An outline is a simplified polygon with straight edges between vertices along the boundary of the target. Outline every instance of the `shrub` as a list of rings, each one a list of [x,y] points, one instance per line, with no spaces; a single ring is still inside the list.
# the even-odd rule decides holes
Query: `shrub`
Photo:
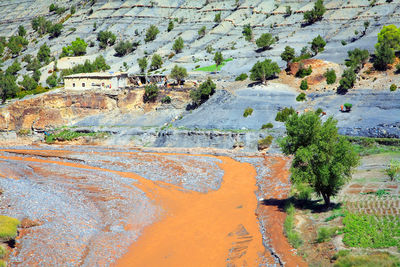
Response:
[[[347,42],[344,40],[342,40],[341,43],[343,46],[347,45]]]
[[[190,96],[192,100],[196,105],[200,105],[209,99],[209,97],[213,95],[215,93],[216,85],[209,77],[206,81],[201,84],[200,84],[199,88],[190,92]]]
[[[264,50],[272,48],[270,46],[276,42],[276,39],[272,37],[273,36],[269,33],[263,33],[256,41],[256,45],[260,48]]]
[[[315,112],[315,114],[319,115],[323,113],[323,112],[322,108],[318,108]]]
[[[251,41],[251,40],[253,36],[252,29],[250,25],[251,24],[247,24],[243,26],[243,30],[242,33],[245,38],[246,41]]]
[[[376,46],[375,54],[375,58],[373,64],[374,68],[378,70],[385,70],[388,68],[388,64],[392,64],[394,61],[395,55],[394,50],[390,47],[388,43],[384,43]]]
[[[24,37],[26,34],[26,30],[23,25],[19,25],[18,30],[18,34],[19,36]]]
[[[301,63],[299,64],[299,68],[295,75],[296,77],[303,78],[311,74],[312,72],[311,64],[307,69],[303,67],[305,66],[303,65],[305,64]]]
[[[147,61],[146,57],[141,58],[137,59],[137,60],[141,73],[144,73],[147,67],[148,62]]]
[[[50,35],[50,37],[55,38],[60,36],[62,31],[63,25],[64,24],[58,23],[52,25],[48,28],[48,32]]]
[[[264,138],[259,140],[258,143],[258,150],[263,150],[268,148],[272,143],[273,137],[270,135]]]
[[[87,43],[82,39],[78,38],[76,38],[76,40],[72,42],[70,46],[64,47],[62,48],[62,52],[60,56],[60,58],[68,56],[81,56],[85,54],[86,54]]]
[[[269,59],[265,59],[264,61],[255,63],[255,64],[250,71],[251,72],[250,79],[256,81],[260,81],[264,83],[269,79],[273,78],[276,74],[280,72],[280,68],[276,62],[273,62]]]
[[[396,26],[392,24],[392,25],[383,26],[381,31],[378,34],[378,41],[375,47],[383,46],[381,45],[385,44],[389,47],[394,50],[396,50],[400,49],[400,29],[396,27]]]
[[[247,107],[244,112],[243,115],[243,117],[247,117],[252,115],[253,111],[253,109],[249,107]]]
[[[375,266],[400,266],[400,261],[398,257],[393,256],[386,252],[371,253],[362,255],[356,255],[350,254],[350,251],[346,251],[346,253],[342,253],[342,251],[340,251],[334,256],[338,259],[334,266],[337,267],[360,266],[370,267]]]
[[[288,17],[292,15],[292,11],[291,6],[286,6],[285,8],[286,12],[285,10],[285,16]]]
[[[185,77],[187,77],[187,71],[184,67],[180,67],[176,65],[175,65],[173,69],[171,71],[171,75],[170,73],[171,78],[176,79],[178,84],[181,84],[182,80],[184,80]]]
[[[336,77],[337,79],[336,75],[335,70],[331,69],[327,69],[325,73],[324,72],[324,76],[326,79],[327,84],[334,84],[336,81]]]
[[[305,101],[306,100],[306,96],[305,93],[301,93],[296,97],[296,101],[300,101],[298,102],[302,101]]]
[[[46,83],[52,88],[57,86],[57,76],[55,72],[53,72],[53,74],[49,76],[46,80]]]
[[[211,54],[213,51],[213,47],[211,45],[207,45],[206,50],[207,53]]]
[[[199,38],[201,38],[205,36],[206,28],[206,26],[202,26],[198,31]]]
[[[175,52],[176,53],[180,53],[182,50],[184,46],[184,42],[182,38],[180,37],[176,39],[172,47],[172,48]]]
[[[277,112],[275,119],[275,121],[284,122],[292,115],[296,113],[296,112],[292,107],[288,108],[286,107],[282,110]]]
[[[216,15],[215,13],[214,22],[218,23],[221,22],[221,13],[217,13]]]
[[[165,104],[170,103],[171,103],[171,99],[170,96],[166,96],[162,98],[161,101],[161,102]]]
[[[6,74],[11,75],[16,75],[18,71],[22,70],[21,69],[21,66],[19,62],[17,61],[19,60],[15,60],[6,70]]]
[[[19,54],[22,50],[22,48],[28,45],[28,41],[23,37],[19,36],[11,36],[8,40],[7,46],[11,52],[14,56]]]
[[[396,91],[397,87],[395,84],[392,84],[390,87],[390,91]]]
[[[273,124],[271,123],[266,123],[268,124],[263,124],[261,128],[262,129],[269,129],[273,128]]]
[[[170,20],[168,25],[167,32],[169,32],[173,30],[174,26],[174,24],[172,20]]]
[[[243,81],[247,79],[248,77],[249,76],[245,73],[241,73],[240,75],[235,78],[235,81]]]
[[[221,52],[216,52],[214,58],[214,60],[216,64],[216,69],[218,69],[218,66],[221,65],[224,60],[224,59]]]
[[[24,88],[24,90],[28,91],[33,90],[38,86],[37,82],[31,77],[27,75],[24,75],[23,78],[23,80],[18,83]]]
[[[347,52],[349,57],[344,64],[348,67],[352,68],[357,72],[362,68],[367,61],[369,57],[369,53],[368,50],[364,49],[362,50],[357,48],[355,49]]]
[[[43,16],[41,16],[34,18],[31,22],[31,23],[33,30],[37,32],[41,35],[47,33],[48,29],[50,28],[52,24],[51,21],[47,21]]]
[[[18,90],[18,87],[15,81],[15,77],[12,75],[5,73],[7,74],[4,74],[0,72],[0,88],[3,90],[0,90],[0,96],[3,102],[8,98],[11,98],[15,96]]]
[[[145,88],[145,92],[143,96],[143,100],[145,103],[148,102],[154,102],[156,99],[159,93],[159,90],[157,86],[153,84],[149,85],[146,85]]]
[[[20,224],[20,221],[17,219],[10,217],[2,215],[0,215],[0,240],[7,242],[8,241],[15,239],[17,235],[17,228]]]
[[[332,228],[320,227],[317,232],[317,237],[316,241],[319,243],[322,243],[330,240],[333,235],[335,235],[335,234],[337,230],[336,228]]]
[[[386,170],[385,168],[385,173],[389,176],[391,181],[395,181],[400,172],[400,161],[392,159],[389,164],[387,168]]]
[[[319,35],[317,37],[312,40],[311,49],[314,53],[315,55],[319,53],[320,52],[324,51],[324,48],[326,44],[325,40]]]
[[[307,24],[311,24],[322,19],[323,15],[324,14],[326,10],[323,4],[323,0],[317,0],[317,1],[314,6],[314,8],[310,11],[308,11],[304,12],[304,20],[305,20]]]
[[[133,44],[128,41],[121,41],[115,46],[116,56],[117,56],[121,57],[126,55],[133,51]]]
[[[352,108],[352,104],[350,103],[344,103],[344,106],[346,110],[350,110]]]
[[[105,48],[108,46],[113,46],[116,40],[116,35],[114,34],[110,31],[100,31],[97,36],[97,41],[101,42],[99,44],[100,48],[104,49]]]
[[[291,203],[285,207],[285,212],[286,210],[287,215],[284,222],[284,232],[290,244],[295,248],[296,248],[300,247],[303,242],[302,241],[299,235],[294,229],[294,221],[295,209],[292,203]]]
[[[287,67],[290,61],[291,62],[295,57],[295,49],[289,46],[286,46],[284,51],[280,54],[282,60],[283,60],[287,63]]]
[[[51,53],[50,49],[47,45],[46,43],[41,46],[37,54],[37,59],[41,62],[49,62],[50,57],[50,53]]]
[[[76,13],[76,7],[75,6],[71,6],[70,9],[70,14],[72,15]]]
[[[341,80],[339,82],[341,88],[347,90],[353,87],[356,80],[356,76],[355,72],[352,68],[348,68],[343,72]]]
[[[82,73],[90,73],[94,72],[103,71],[110,69],[110,66],[106,64],[104,57],[100,55],[92,62],[88,60],[86,60],[84,64],[79,64],[70,69],[61,70],[63,71],[62,72],[61,76],[65,76],[73,74]]]
[[[154,25],[152,25],[147,29],[145,37],[145,41],[146,43],[151,41],[155,40],[156,37],[159,32],[159,29]]]
[[[0,245],[0,259],[3,259],[7,253],[7,252],[6,248],[2,245]]]
[[[152,60],[150,66],[151,70],[156,70],[162,67],[163,62],[161,56],[157,54],[155,54],[152,56]]]
[[[305,79],[301,81],[300,88],[302,90],[306,90],[310,87],[308,87],[308,83],[306,79]]]

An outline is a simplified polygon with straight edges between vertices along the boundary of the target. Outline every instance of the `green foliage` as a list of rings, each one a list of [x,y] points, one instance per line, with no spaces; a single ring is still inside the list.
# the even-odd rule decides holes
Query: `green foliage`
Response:
[[[390,91],[396,91],[397,87],[395,84],[391,84],[390,89]]]
[[[352,108],[352,104],[350,103],[344,103],[344,106],[346,110],[350,110]]]
[[[63,7],[59,7],[59,6],[53,3],[49,6],[49,12],[54,12],[59,15],[60,15],[66,11],[67,9]]]
[[[19,55],[19,53],[23,50],[21,49],[27,45],[28,45],[28,41],[23,37],[19,36],[11,36],[8,41],[7,46],[10,50],[13,55]]]
[[[247,107],[244,112],[243,115],[243,117],[247,117],[252,115],[253,111],[253,109],[249,107]]]
[[[171,78],[176,79],[178,84],[181,84],[181,82],[186,76],[187,78],[187,71],[184,67],[180,67],[177,65],[175,65],[171,71],[171,75],[170,73]]]
[[[146,85],[145,88],[145,92],[143,96],[143,100],[145,103],[148,102],[154,102],[156,99],[159,93],[159,89],[158,88],[155,84],[150,84],[152,85]]]
[[[47,33],[49,28],[50,28],[52,24],[51,21],[47,21],[43,16],[41,16],[34,18],[31,22],[31,23],[33,30],[37,32],[41,35]]]
[[[247,79],[248,77],[249,76],[245,73],[241,73],[240,75],[235,78],[235,81],[243,81]]]
[[[343,219],[344,229],[343,228],[345,234],[343,238],[344,244],[351,247],[374,248],[383,248],[397,246],[400,250],[400,217],[396,216],[379,216],[364,214],[354,214],[346,211],[346,215]]]
[[[23,80],[18,83],[23,87],[23,89],[28,91],[36,89],[36,88],[38,85],[38,83],[33,78],[28,75],[24,75],[23,78]]]
[[[0,72],[0,97],[4,104],[4,102],[7,98],[11,98],[15,96],[17,91],[18,91],[18,87],[15,81],[15,77],[12,75],[8,74],[4,74]]]
[[[24,37],[26,34],[26,30],[23,25],[19,25],[18,30],[18,34],[19,36]]]
[[[121,57],[126,55],[133,51],[133,44],[131,42],[127,41],[121,41],[115,46],[116,56],[117,56]]]
[[[263,124],[261,128],[262,129],[269,129],[273,128],[273,124],[271,123],[266,123],[268,124]]]
[[[207,53],[211,54],[213,51],[214,50],[212,46],[211,45],[207,45],[206,50]]]
[[[306,100],[306,96],[305,93],[301,93],[296,97],[296,101],[300,101],[298,102],[302,101],[305,101]]]
[[[290,203],[285,209],[287,215],[284,222],[284,232],[289,242],[294,248],[298,248],[302,245],[303,241],[301,240],[300,236],[296,231],[294,228],[295,227],[294,222],[295,209],[292,203]]]
[[[311,74],[312,72],[311,64],[307,69],[305,67],[304,69],[304,64],[302,62],[299,64],[299,68],[295,75],[296,77],[303,78]]]
[[[214,22],[218,23],[221,22],[221,13],[217,13],[216,15],[215,13]]]
[[[223,64],[220,64],[217,68],[216,64],[214,64],[212,65],[199,68],[196,68],[195,71],[204,71],[208,72],[215,71],[215,70],[220,71],[221,69],[227,62],[232,61],[232,58],[228,58],[230,59],[224,59],[222,63]]]
[[[311,24],[322,19],[323,15],[326,11],[326,10],[323,4],[323,0],[317,0],[317,1],[314,6],[314,8],[310,11],[308,11],[304,12],[304,20],[305,20],[307,24]]]
[[[322,196],[326,205],[330,205],[330,197],[336,195],[346,182],[351,179],[352,170],[358,163],[358,156],[349,142],[344,138],[339,136],[337,126],[337,121],[330,117],[323,123],[318,115],[313,112],[307,112],[301,115],[295,114],[289,116],[285,123],[287,135],[280,144],[283,152],[287,155],[294,155],[294,159],[291,167],[291,179],[294,184],[301,183],[308,183],[314,190],[317,195]]]
[[[0,245],[0,259],[3,259],[7,253],[7,249],[3,246],[5,245]]]
[[[326,44],[325,40],[319,35],[313,39],[311,45],[311,49],[314,53],[315,55],[319,53],[320,52],[324,51],[324,48]]]
[[[166,104],[171,103],[171,99],[170,96],[166,96],[162,98],[161,101],[162,103]]]
[[[344,64],[348,67],[352,68],[357,72],[362,68],[367,61],[369,57],[369,53],[367,49],[362,50],[357,48],[355,49],[347,52],[349,57]]]
[[[20,99],[28,95],[34,95],[43,93],[48,91],[47,89],[42,87],[40,85],[38,86],[32,90],[22,90],[16,93],[16,97]]]
[[[41,75],[41,73],[39,69],[35,69],[33,73],[32,78],[37,82],[39,82]]]
[[[20,222],[18,219],[2,215],[0,215],[0,240],[5,241],[9,241],[15,239],[17,235],[17,228],[20,224]]]
[[[394,49],[391,48],[388,42],[384,42],[384,43],[377,45],[376,44],[375,57],[373,64],[374,68],[378,70],[385,70],[388,68],[388,64],[392,64],[394,61],[395,56]]]
[[[86,54],[87,43],[82,39],[78,38],[76,38],[76,40],[72,42],[70,46],[62,48],[62,52],[60,56],[60,58],[68,56],[81,56],[85,54]]]
[[[302,201],[310,200],[313,192],[313,190],[308,184],[304,183],[301,183],[294,185],[295,191],[293,194],[294,197],[299,200]]]
[[[270,135],[264,138],[259,140],[258,143],[258,150],[263,150],[268,148],[272,143],[273,137]]]
[[[54,24],[49,27],[48,32],[50,35],[50,37],[55,38],[61,35],[62,30],[63,26],[63,24],[59,23],[55,24]]]
[[[324,227],[320,227],[317,232],[317,237],[316,241],[319,243],[322,243],[330,240],[335,234],[337,230],[337,228],[335,227],[330,228]]]
[[[56,132],[53,133],[48,136],[46,136],[45,141],[50,144],[55,142],[56,140],[61,141],[70,141],[78,138],[82,136],[102,137],[104,137],[104,133],[97,133],[93,132],[85,133],[72,131],[68,129],[64,129],[64,130]]]
[[[50,59],[50,53],[51,53],[50,49],[47,45],[46,43],[41,46],[37,54],[37,59],[41,62],[43,62],[48,63]]]
[[[345,70],[344,71],[341,79],[339,82],[341,88],[347,90],[353,87],[356,80],[356,75],[354,69],[350,68],[349,68]]]
[[[18,60],[15,60],[6,70],[6,74],[9,75],[16,75],[18,71],[20,71],[22,69],[20,63],[19,64]]]
[[[169,32],[173,30],[174,28],[174,24],[172,20],[170,20],[168,26],[167,31]]]
[[[54,71],[52,74],[53,75],[51,75],[46,79],[46,83],[52,88],[56,87],[58,82],[57,81],[57,75]]]
[[[76,7],[75,6],[71,6],[70,9],[70,14],[72,15],[76,13]]]
[[[216,52],[214,58],[214,62],[216,63],[216,67],[217,69],[219,65],[221,65],[224,60],[224,59],[221,52]]]
[[[36,57],[32,59],[31,62],[30,61],[26,67],[28,71],[33,71],[37,70],[41,68],[41,64],[37,57]]]
[[[57,8],[57,7],[53,2],[49,7],[49,12],[52,12],[56,10]]]
[[[90,73],[94,72],[105,71],[110,69],[110,66],[106,64],[104,57],[100,55],[92,62],[88,60],[86,60],[84,64],[79,64],[70,69],[68,69],[62,70],[61,76],[63,77],[68,75],[80,73]]]
[[[262,50],[270,49],[272,44],[273,45],[276,41],[276,39],[272,37],[273,36],[269,33],[263,33],[256,41],[257,48],[258,47],[264,49]]]
[[[280,54],[282,60],[286,62],[287,62],[287,66],[295,57],[295,49],[289,46],[286,46],[284,50],[281,54],[281,56]]]
[[[178,37],[175,41],[172,47],[172,48],[175,52],[176,53],[180,53],[182,50],[184,46],[184,42],[182,38],[180,37]]]
[[[343,46],[347,45],[347,42],[344,40],[342,40],[341,43]]]
[[[300,88],[302,90],[308,90],[309,86],[308,88],[308,83],[306,79],[305,79],[301,81]]]
[[[324,72],[324,76],[326,79],[327,84],[334,84],[336,81],[336,74],[334,69],[327,69],[325,73]]]
[[[277,112],[275,119],[275,121],[284,122],[286,122],[288,118],[292,115],[296,113],[296,112],[292,107],[288,108],[286,107],[282,110]]]
[[[144,39],[146,43],[151,41],[155,40],[156,37],[159,32],[159,30],[155,25],[151,25],[147,30],[146,32],[145,39]]]
[[[199,38],[201,38],[205,36],[206,28],[206,26],[202,26],[198,31]]]
[[[147,61],[146,57],[141,58],[137,59],[137,60],[141,73],[144,73],[147,67],[148,62]]]
[[[392,159],[389,164],[387,168],[386,170],[385,168],[385,173],[389,176],[391,181],[395,181],[398,176],[400,173],[400,161]]]
[[[291,6],[286,6],[285,9],[285,16],[288,17],[292,15],[292,11]]]
[[[382,30],[378,33],[378,41],[376,45],[375,46],[376,48],[383,45],[383,44],[387,44],[391,49],[395,50],[399,50],[400,48],[400,29],[396,27],[396,26],[392,24],[392,25],[383,26]]]
[[[113,46],[115,43],[116,39],[116,35],[114,34],[110,31],[100,31],[97,36],[97,41],[99,41],[99,47],[103,49],[107,47],[108,46]]]
[[[251,28],[250,24],[247,24],[243,26],[243,30],[242,33],[245,38],[246,41],[251,41],[251,40],[253,36],[252,28]]]
[[[265,59],[265,60],[261,62],[257,61],[250,71],[251,72],[250,79],[256,81],[260,81],[264,83],[269,79],[273,78],[276,74],[280,72],[280,68],[276,62],[273,62],[269,59]]]
[[[209,99],[209,97],[215,93],[216,85],[209,77],[206,81],[201,84],[200,84],[199,88],[195,89],[190,92],[190,96],[192,100],[196,105],[200,105]]]
[[[374,253],[370,253],[363,255],[356,255],[350,254],[350,251],[345,251],[348,253],[340,253],[343,251],[338,251],[336,258],[339,259],[335,262],[334,267],[348,267],[352,266],[373,267],[381,266],[384,267],[393,267],[400,266],[400,261],[398,257],[390,255],[389,253],[383,252]]]
[[[152,60],[150,65],[150,69],[152,70],[156,70],[162,67],[163,62],[161,56],[157,54],[155,54],[152,56]]]

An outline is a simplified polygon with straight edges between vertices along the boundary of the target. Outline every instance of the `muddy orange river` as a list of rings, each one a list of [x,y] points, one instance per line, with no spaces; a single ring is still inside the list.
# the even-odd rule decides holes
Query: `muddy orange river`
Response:
[[[236,157],[145,152],[136,150],[96,147],[70,147],[53,148],[14,147],[0,149],[0,186],[4,191],[0,212],[21,219],[26,218],[39,222],[38,226],[21,230],[9,262],[14,265],[128,266],[305,266],[304,262],[289,245],[283,233],[283,222],[286,215],[274,205],[263,205],[258,198],[278,200],[286,197],[289,190],[287,160],[282,157],[254,156],[250,157],[240,156]]]

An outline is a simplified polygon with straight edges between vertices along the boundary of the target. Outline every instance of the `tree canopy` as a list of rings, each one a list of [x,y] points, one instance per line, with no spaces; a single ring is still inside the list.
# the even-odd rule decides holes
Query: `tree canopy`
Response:
[[[15,96],[18,90],[18,87],[16,83],[15,78],[13,75],[0,73],[0,99],[1,97],[3,104],[7,98],[11,98]]]
[[[263,33],[256,41],[256,45],[260,48],[264,50],[272,48],[270,46],[276,42],[276,39],[272,37],[273,36],[269,33]]]
[[[290,61],[291,62],[295,57],[295,49],[289,46],[286,46],[284,50],[281,54],[281,59],[287,63],[287,67]]]
[[[285,123],[287,135],[280,143],[283,152],[287,155],[295,155],[291,167],[291,181],[295,184],[302,184],[307,183],[318,195],[323,197],[326,205],[330,205],[330,198],[338,193],[339,191],[351,178],[352,169],[357,165],[359,160],[358,156],[349,142],[338,134],[337,121],[330,117],[323,123],[318,115],[313,112],[307,112],[300,115],[296,113],[290,116]]]
[[[206,81],[201,84],[200,84],[199,88],[190,92],[190,96],[193,102],[197,105],[199,105],[208,100],[210,96],[214,94],[215,93],[216,85],[211,79],[212,78],[208,78]]]
[[[184,46],[184,42],[182,38],[183,37],[178,37],[175,41],[172,47],[172,48],[175,52],[176,53],[180,53],[182,50]]]
[[[388,68],[388,64],[392,64],[394,62],[395,54],[394,50],[390,45],[388,42],[383,42],[383,43],[376,46],[375,53],[375,58],[373,64],[374,68],[378,70],[385,70]]]
[[[146,43],[151,41],[155,40],[156,37],[159,32],[159,29],[154,25],[152,25],[147,29],[145,37],[145,41]]]
[[[378,33],[378,41],[376,45],[376,48],[384,43],[387,43],[389,47],[395,50],[399,50],[400,48],[400,28],[398,28],[394,25],[386,25],[388,26],[383,26],[382,30]]]
[[[46,43],[41,46],[37,54],[37,59],[41,62],[48,62],[50,58],[50,53],[51,53],[50,49],[47,45]]]
[[[181,81],[186,77],[188,76],[187,71],[184,67],[180,67],[176,65],[175,65],[173,69],[171,71],[171,75],[170,73],[171,78],[176,79],[178,84],[181,84]]]
[[[326,9],[323,4],[323,0],[317,0],[312,10],[304,12],[304,20],[309,24],[311,24],[322,19],[323,15],[326,11]]]
[[[265,60],[259,63],[259,61],[254,65],[250,71],[251,72],[250,79],[256,81],[260,81],[264,83],[269,79],[273,78],[276,74],[280,72],[280,68],[276,62],[272,62],[269,58]]]
[[[214,61],[216,64],[216,69],[218,69],[218,66],[221,65],[224,60],[223,56],[221,52],[216,52],[214,57]]]
[[[105,48],[108,46],[113,46],[115,43],[116,39],[116,35],[114,34],[110,31],[100,31],[97,36],[97,40],[101,43],[99,43],[100,48],[104,49]]]
[[[161,67],[163,63],[161,56],[157,54],[154,54],[152,57],[152,59],[150,67],[152,70],[156,70],[160,68],[161,68]]]
[[[137,59],[137,60],[140,70],[141,73],[144,73],[147,67],[148,62],[147,61],[146,57],[141,58]]]
[[[324,51],[324,48],[326,44],[325,40],[319,35],[312,40],[311,49],[314,53],[315,55],[319,53],[320,52]]]

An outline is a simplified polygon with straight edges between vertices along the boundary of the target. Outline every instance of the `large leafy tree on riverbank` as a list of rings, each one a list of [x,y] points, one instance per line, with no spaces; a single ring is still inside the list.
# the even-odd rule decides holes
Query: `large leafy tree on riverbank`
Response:
[[[345,183],[351,179],[352,169],[358,165],[359,157],[349,142],[343,137],[338,135],[337,121],[330,117],[323,123],[318,115],[313,112],[307,112],[301,115],[295,114],[291,115],[285,123],[287,136],[282,140],[280,144],[283,151],[286,155],[295,155],[291,167],[291,179],[294,184],[299,184],[308,183],[318,195],[323,197],[326,205],[330,205],[330,198],[338,193]]]

